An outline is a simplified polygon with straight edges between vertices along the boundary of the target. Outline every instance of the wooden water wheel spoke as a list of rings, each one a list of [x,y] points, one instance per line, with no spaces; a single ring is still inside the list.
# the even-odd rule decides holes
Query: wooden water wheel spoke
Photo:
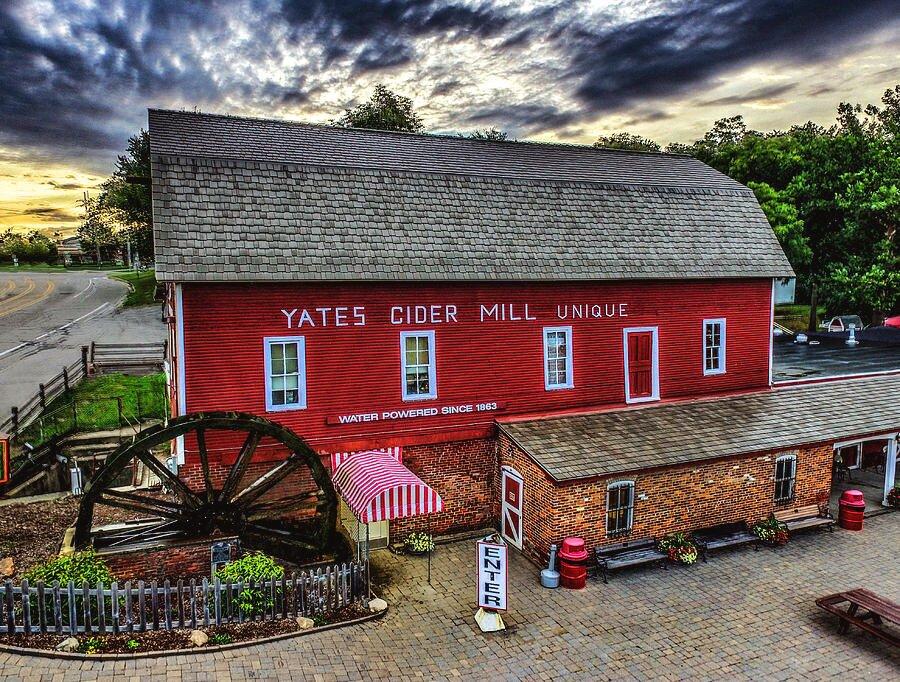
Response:
[[[163,539],[169,539],[186,535],[185,531],[177,521],[164,521],[150,525],[138,526],[111,533],[107,536],[108,540],[106,547],[126,545]]]
[[[252,505],[246,509],[246,517],[250,520],[255,520],[273,517],[277,511],[283,515],[302,509],[318,510],[319,506],[325,503],[320,498],[320,493],[316,492],[305,496],[273,501],[266,503]]]
[[[244,527],[245,533],[251,536],[258,536],[281,543],[285,543],[298,548],[314,551],[319,548],[315,545],[304,541],[298,538],[288,530],[278,528],[274,528],[258,523],[247,523]]]
[[[206,442],[206,430],[202,428],[197,430],[196,434],[198,451],[202,471],[204,479],[206,501],[211,502],[215,499],[215,491],[213,487],[210,470],[208,450]]]
[[[180,539],[191,539],[236,534],[254,544],[286,548],[293,559],[305,552],[319,553],[333,533],[336,520],[337,500],[333,486],[319,456],[298,436],[279,424],[249,414],[217,412],[188,415],[148,428],[110,454],[86,487],[75,526],[74,545],[80,549],[93,542],[97,547],[119,547]],[[186,450],[185,457],[189,466],[200,465],[202,489],[194,491],[153,455],[155,449],[168,445],[179,437],[185,437],[185,443],[196,442],[196,451]],[[140,490],[113,488],[122,471],[135,459],[141,460],[174,495],[160,498]],[[213,480],[210,441],[228,433],[244,435],[234,461],[220,490],[215,491]],[[276,464],[243,489],[239,488],[262,438],[269,438],[289,453],[286,459]],[[116,527],[92,529],[93,514],[96,503],[134,513],[141,521],[130,521]],[[292,490],[286,485],[274,500],[274,490],[301,466],[307,466],[319,492],[310,493],[308,487]],[[281,519],[299,509],[315,513],[296,526],[282,525]],[[216,442],[216,452],[227,449]]]
[[[293,456],[276,466],[245,488],[232,498],[232,502],[240,509],[245,508],[250,504],[272,489],[303,464],[302,460]]]
[[[174,493],[181,498],[185,504],[193,508],[199,507],[202,503],[198,496],[186,486],[183,482],[155,457],[151,451],[147,450],[140,450],[134,454],[139,459],[152,471],[160,478],[164,485],[171,487]]]
[[[247,437],[234,463],[231,468],[224,484],[217,498],[219,502],[230,500],[246,470],[255,451],[263,435],[256,432],[250,432]]]

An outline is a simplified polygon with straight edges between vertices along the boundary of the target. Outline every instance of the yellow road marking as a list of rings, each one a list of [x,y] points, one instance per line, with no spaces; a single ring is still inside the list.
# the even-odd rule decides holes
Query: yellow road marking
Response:
[[[47,298],[55,290],[55,285],[52,281],[48,281],[46,289],[36,298],[24,301],[19,305],[10,309],[3,309],[0,313],[0,319],[14,313],[33,306]],[[29,280],[31,287],[30,291],[34,289],[34,282]],[[25,294],[21,294],[12,298],[17,298]],[[12,300],[14,299],[9,299],[7,303]]]
[[[15,289],[16,285],[15,280],[7,280],[5,287],[1,293],[0,291],[0,296],[7,294],[11,292]]]
[[[26,282],[25,290],[17,294],[2,302],[3,306],[0,306],[0,311],[2,313],[3,307],[13,302],[26,296],[33,291],[35,287],[35,283],[32,279],[28,278]]]

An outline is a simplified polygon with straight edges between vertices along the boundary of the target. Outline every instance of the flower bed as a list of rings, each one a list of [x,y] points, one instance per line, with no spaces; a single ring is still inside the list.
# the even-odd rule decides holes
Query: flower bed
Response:
[[[364,618],[377,617],[380,613],[373,613],[358,604],[351,604],[341,609],[313,619],[313,628],[301,626],[301,619],[290,618],[272,621],[257,621],[227,624],[199,629],[208,639],[204,645],[197,646],[191,640],[192,629],[165,630],[102,635],[80,635],[76,638],[79,646],[74,653],[87,655],[110,654],[136,654],[177,650],[193,650],[200,651],[214,647],[238,643],[248,643],[258,640],[304,632],[313,632],[318,628],[354,622]],[[12,637],[0,634],[0,646],[4,645],[48,651],[56,651],[70,636],[51,634],[26,636],[20,633]]]

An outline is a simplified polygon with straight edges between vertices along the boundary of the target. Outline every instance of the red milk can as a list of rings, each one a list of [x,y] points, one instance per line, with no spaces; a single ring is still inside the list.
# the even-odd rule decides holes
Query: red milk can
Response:
[[[563,540],[561,549],[559,553],[560,567],[560,582],[563,587],[571,589],[581,589],[585,587],[586,583],[588,553],[583,539],[578,537],[570,537]]]
[[[862,491],[856,490],[847,490],[841,496],[839,502],[839,525],[844,529],[857,531],[863,529],[863,523],[865,507],[865,502]]]

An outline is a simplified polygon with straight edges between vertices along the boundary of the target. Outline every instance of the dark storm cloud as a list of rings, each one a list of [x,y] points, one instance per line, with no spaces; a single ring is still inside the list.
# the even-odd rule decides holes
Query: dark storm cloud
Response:
[[[788,83],[784,84],[763,87],[754,89],[740,94],[699,101],[695,104],[698,106],[714,106],[744,104],[771,100],[796,89],[799,83]]]
[[[896,0],[844,2],[753,0],[690,0],[653,5],[653,15],[629,21],[616,14],[592,14],[581,1],[563,0],[535,9],[475,0],[247,0],[241,5],[223,0],[120,0],[92,9],[75,0],[55,0],[48,20],[26,1],[0,0],[0,146],[31,159],[72,160],[99,172],[146,120],[145,106],[158,104],[215,111],[224,102],[254,111],[308,105],[325,88],[333,91],[345,77],[389,70],[395,75],[416,66],[423,81],[458,113],[453,127],[489,125],[521,135],[551,130],[566,134],[602,112],[627,111],[634,123],[658,121],[667,116],[663,100],[702,89],[725,80],[729,71],[751,63],[811,63],[844,53],[874,31],[897,23]],[[477,98],[478,62],[463,79],[432,55],[418,54],[416,49],[430,49],[440,57],[443,44],[469,38],[482,41],[475,47],[491,58],[491,76],[508,74],[513,88],[525,83],[509,104],[463,102],[461,80]],[[275,74],[271,83],[246,65],[283,63],[293,50],[305,49],[325,57],[302,71]],[[233,36],[233,19],[240,18],[240,38]],[[745,104],[742,97],[721,104]]]
[[[577,112],[562,111],[558,108],[549,104],[511,104],[479,109],[469,114],[465,119],[467,123],[478,125],[488,125],[502,129],[511,129],[515,132],[521,130],[537,133],[566,126],[579,118]]]
[[[758,0],[737,0],[724,4],[717,0],[695,0],[672,4],[655,15],[625,24],[615,22],[614,17],[601,17],[590,25],[577,16],[554,34],[554,40],[570,57],[568,75],[578,81],[574,94],[593,111],[617,111],[641,100],[677,95],[696,88],[731,69],[754,62],[788,60],[797,63],[812,63],[841,54],[846,48],[874,30],[898,22],[897,0],[864,0],[853,2]]]

